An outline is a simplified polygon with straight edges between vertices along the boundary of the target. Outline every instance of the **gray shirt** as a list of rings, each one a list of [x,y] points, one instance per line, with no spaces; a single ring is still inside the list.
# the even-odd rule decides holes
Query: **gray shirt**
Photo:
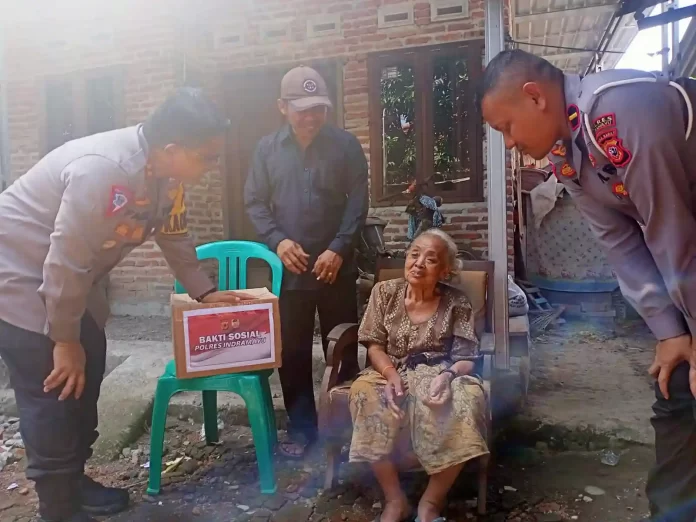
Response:
[[[148,151],[141,127],[136,126],[87,137],[69,142],[48,154],[0,195],[0,319],[15,326],[49,336],[54,342],[77,342],[80,337],[80,321],[87,309],[102,327],[110,314],[106,297],[96,284],[132,250],[153,236],[175,275],[194,299],[212,289],[213,285],[198,263],[194,244],[187,230],[183,186],[170,180],[155,179],[147,174]]]
[[[565,76],[565,93],[572,141],[558,144],[549,156],[555,174],[571,195],[599,241],[606,249],[624,295],[642,316],[657,338],[661,340],[687,333],[696,334],[696,130],[686,137],[689,117],[684,93],[689,100],[696,100],[696,82],[681,79],[677,82],[684,92],[664,78],[646,72],[625,70],[610,70],[584,77]]]

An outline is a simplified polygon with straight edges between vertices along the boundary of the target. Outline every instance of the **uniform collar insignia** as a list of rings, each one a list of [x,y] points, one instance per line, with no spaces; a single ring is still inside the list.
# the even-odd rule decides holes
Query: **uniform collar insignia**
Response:
[[[580,112],[576,104],[572,104],[567,107],[567,114],[570,127],[573,132],[577,131],[581,123]]]

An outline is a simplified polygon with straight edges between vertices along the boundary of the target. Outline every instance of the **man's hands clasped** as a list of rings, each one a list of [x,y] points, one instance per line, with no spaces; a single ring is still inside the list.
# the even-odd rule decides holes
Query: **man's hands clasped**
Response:
[[[285,239],[278,244],[277,253],[286,268],[294,274],[299,275],[307,271],[309,256],[303,249],[300,244],[288,239]]]
[[[316,276],[318,280],[322,281],[328,284],[333,284],[336,279],[343,262],[342,257],[329,249],[320,255],[315,264],[312,273]]]
[[[277,248],[277,253],[286,268],[294,274],[300,275],[306,272],[309,268],[309,255],[305,252],[300,244],[291,240],[287,239],[280,242]],[[333,284],[336,279],[343,262],[342,256],[332,251],[328,250],[320,255],[312,268],[312,272],[318,280],[328,284]]]

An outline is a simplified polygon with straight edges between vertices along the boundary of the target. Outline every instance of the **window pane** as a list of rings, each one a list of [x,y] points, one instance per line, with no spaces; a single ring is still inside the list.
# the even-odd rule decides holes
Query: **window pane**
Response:
[[[381,72],[381,99],[383,127],[382,135],[384,186],[387,192],[387,187],[409,183],[416,175],[415,87],[413,67],[405,65],[396,66],[383,68]]]
[[[115,120],[116,115],[114,89],[114,82],[112,76],[105,76],[87,80],[86,88],[87,122],[87,135],[107,131],[115,129],[116,125]]]
[[[463,180],[473,176],[472,168],[473,162],[471,147],[476,145],[473,134],[470,137],[472,125],[470,118],[475,117],[472,112],[473,104],[469,82],[469,74],[466,59],[447,56],[442,56],[434,59],[433,86],[433,126],[434,182]]]
[[[48,80],[46,84],[46,133],[47,151],[50,151],[71,140],[76,138],[73,117],[73,105],[72,86],[69,81]]]

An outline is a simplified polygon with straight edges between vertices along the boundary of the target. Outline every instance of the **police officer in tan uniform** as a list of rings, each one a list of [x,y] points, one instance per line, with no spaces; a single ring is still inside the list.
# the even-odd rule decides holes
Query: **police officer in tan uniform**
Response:
[[[647,491],[655,520],[696,521],[696,372],[696,284],[696,132],[693,128],[693,106],[696,99],[696,82],[688,79],[671,80],[652,73],[628,70],[610,70],[586,76],[566,75],[545,60],[517,49],[496,55],[485,71],[481,92],[483,116],[490,125],[504,135],[506,145],[539,160],[548,155],[555,175],[572,197],[601,244],[605,247],[625,297],[640,313],[658,340],[655,361],[649,371],[656,378],[653,422],[657,462],[649,476]]]
[[[41,519],[48,522],[84,522],[92,520],[90,514],[102,515],[120,511],[128,507],[128,491],[101,486],[83,473],[97,435],[97,402],[105,367],[106,342],[103,328],[109,313],[106,299],[97,283],[132,250],[153,237],[173,271],[192,297],[205,302],[237,302],[240,294],[218,291],[198,264],[194,244],[187,231],[183,184],[196,182],[219,163],[227,122],[199,90],[183,89],[171,97],[144,124],[71,141],[48,154],[0,196],[0,356],[8,366],[20,416],[20,429],[27,451],[27,477],[36,482]]]

